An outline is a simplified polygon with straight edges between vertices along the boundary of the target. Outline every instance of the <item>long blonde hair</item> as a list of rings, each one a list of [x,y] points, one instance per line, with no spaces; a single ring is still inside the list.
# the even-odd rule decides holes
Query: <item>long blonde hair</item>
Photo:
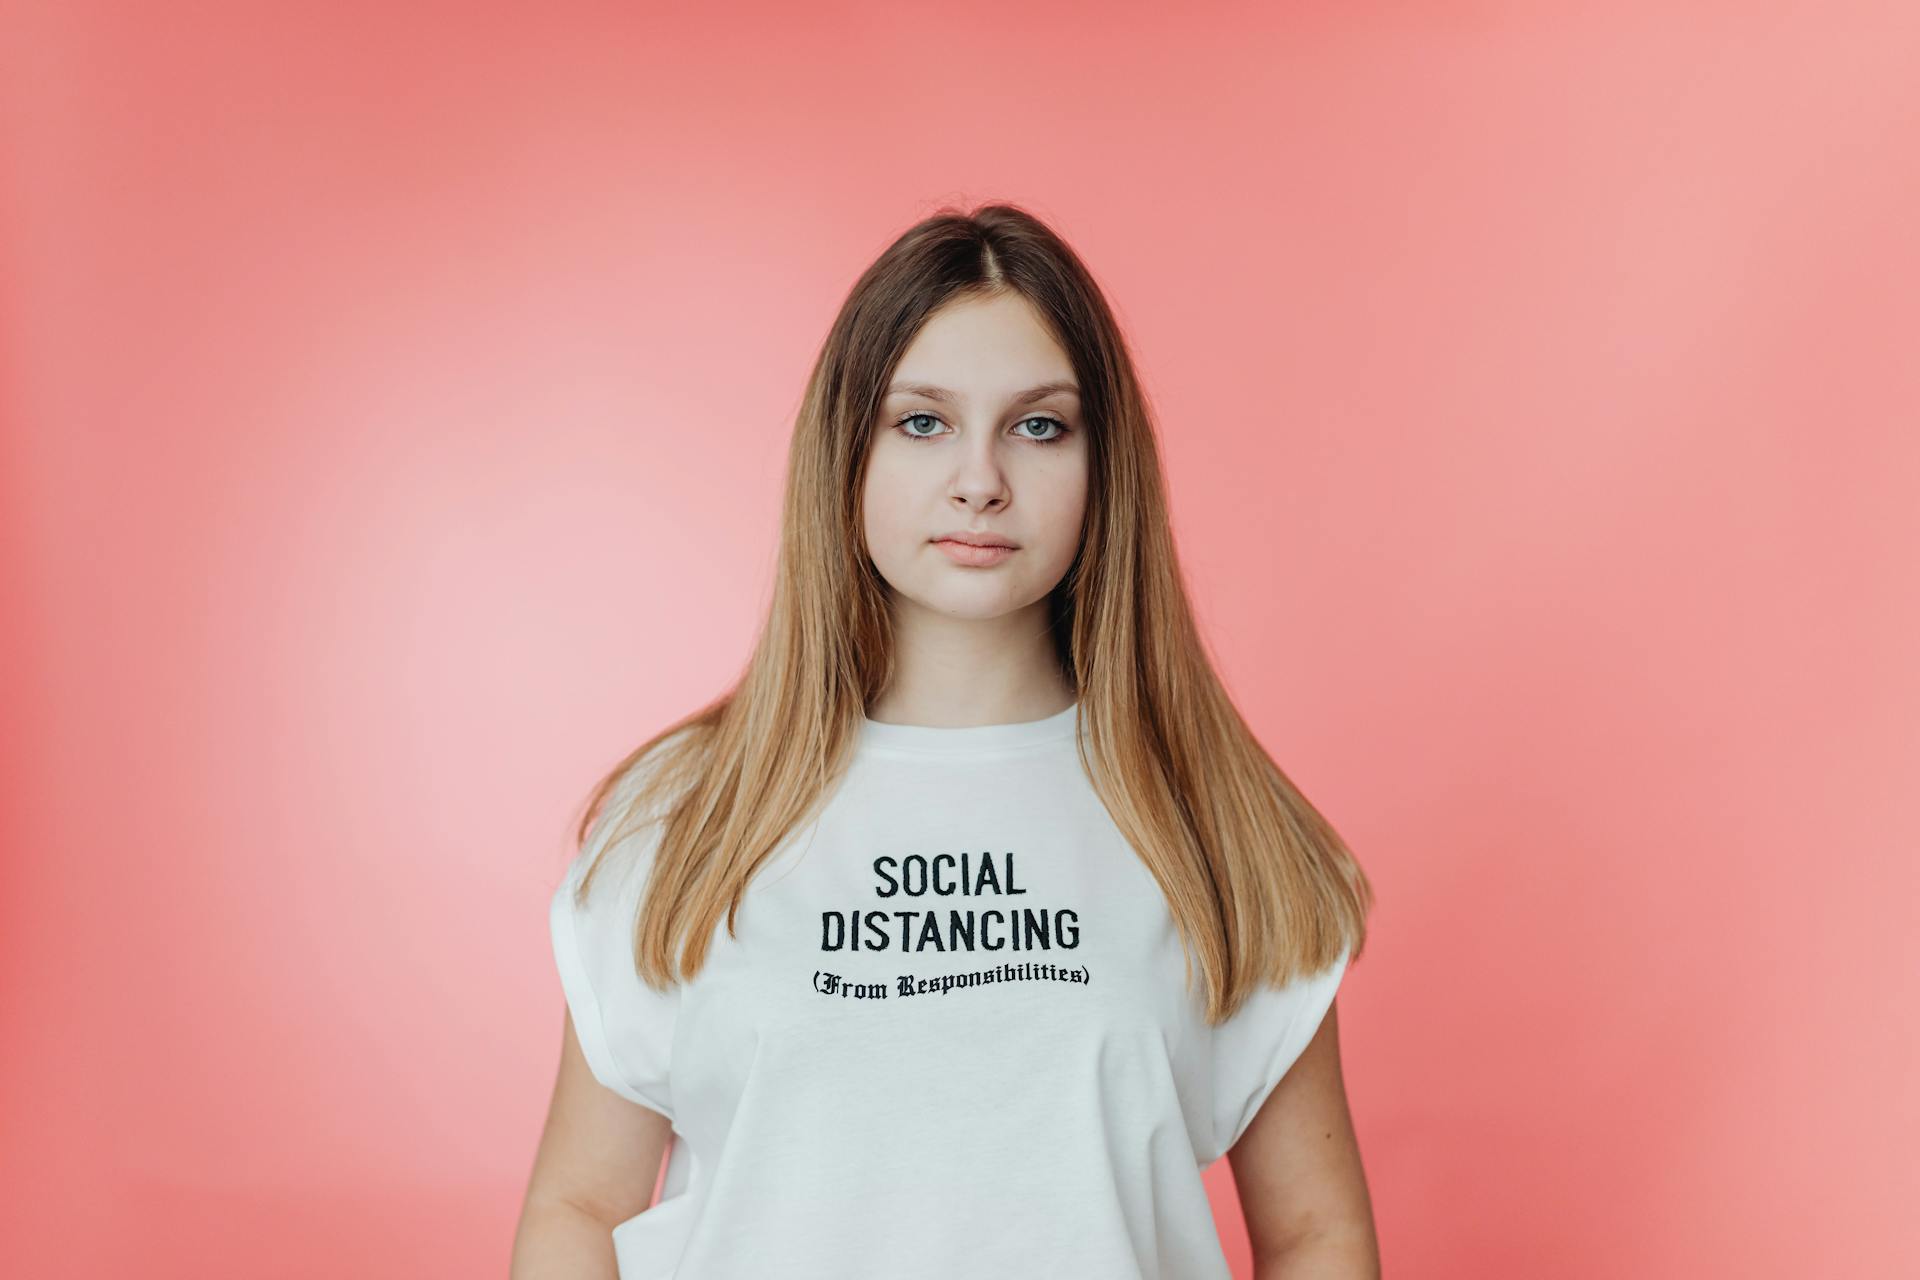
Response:
[[[1103,295],[1075,253],[1043,222],[1013,205],[987,204],[968,215],[947,207],[908,229],[866,269],[841,307],[811,372],[791,440],[773,596],[761,635],[733,690],[643,742],[594,787],[576,836],[583,848],[605,819],[609,849],[656,821],[654,865],[634,927],[635,972],[656,989],[698,973],[723,910],[729,935],[749,881],[790,832],[810,821],[846,768],[864,713],[887,684],[895,657],[886,586],[866,552],[860,501],[870,440],[893,368],[930,314],[951,300],[1015,292],[1032,304],[1068,356],[1079,384],[1089,447],[1089,491],[1083,545],[1049,600],[1059,662],[1079,701],[1079,757],[1092,785],[1163,891],[1186,952],[1189,991],[1198,954],[1210,1024],[1231,1016],[1256,981],[1280,982],[1325,968],[1346,947],[1359,956],[1373,890],[1345,843],[1264,751],[1230,701],[1201,642],[1177,566],[1151,419],[1121,334]],[[594,859],[577,891],[584,903],[602,859]]]

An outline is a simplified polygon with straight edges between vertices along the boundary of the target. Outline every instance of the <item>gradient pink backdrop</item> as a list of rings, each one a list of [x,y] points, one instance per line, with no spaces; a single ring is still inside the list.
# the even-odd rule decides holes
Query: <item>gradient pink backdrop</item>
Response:
[[[1915,1267],[1920,655],[1920,18],[1905,3],[1201,6],[823,6],[123,5],[5,1],[0,80],[0,501],[4,501],[4,1257],[9,1276],[500,1276],[559,1049],[561,1007],[543,916],[585,788],[635,742],[717,691],[742,662],[767,598],[786,436],[812,356],[852,278],[898,231],[942,202],[1010,198],[1056,223],[1112,292],[1159,412],[1183,558],[1223,674],[1279,760],[1350,838],[1380,890],[1371,946],[1340,997],[1347,1072],[1390,1276],[1896,1276]],[[1238,1274],[1248,1274],[1228,1165],[1207,1174]]]

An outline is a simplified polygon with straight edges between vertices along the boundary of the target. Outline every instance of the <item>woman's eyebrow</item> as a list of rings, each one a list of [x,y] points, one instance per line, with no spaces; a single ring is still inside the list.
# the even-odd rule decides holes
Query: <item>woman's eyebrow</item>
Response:
[[[957,393],[934,385],[915,382],[902,382],[891,385],[888,395],[915,395],[949,404],[957,403],[960,398]],[[1044,399],[1051,395],[1062,394],[1078,397],[1079,387],[1071,381],[1053,381],[1043,383],[1013,396],[1010,401],[1015,404],[1028,404]]]

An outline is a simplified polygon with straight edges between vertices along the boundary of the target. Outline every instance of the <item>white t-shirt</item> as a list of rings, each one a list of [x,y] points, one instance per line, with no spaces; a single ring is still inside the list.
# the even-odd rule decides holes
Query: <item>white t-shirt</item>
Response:
[[[792,833],[752,881],[729,939],[723,917],[701,973],[662,996],[633,973],[632,923],[658,828],[637,834],[600,875],[584,912],[572,906],[573,885],[604,840],[604,819],[551,897],[550,924],[559,973],[586,1061],[606,1088],[672,1119],[674,1136],[661,1200],[612,1231],[622,1280],[1034,1279],[1092,1275],[1107,1280],[1226,1280],[1229,1274],[1200,1173],[1231,1147],[1322,1022],[1348,960],[1282,988],[1260,987],[1228,1023],[1210,1030],[1183,982],[1183,952],[1162,892],[1093,791],[1077,760],[1077,705],[1038,721],[952,729],[864,721],[853,762],[816,820]]]

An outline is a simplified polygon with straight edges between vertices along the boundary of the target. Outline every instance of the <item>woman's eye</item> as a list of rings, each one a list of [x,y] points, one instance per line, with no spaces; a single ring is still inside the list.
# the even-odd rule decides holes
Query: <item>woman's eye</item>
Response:
[[[933,433],[922,433],[914,431],[911,425],[915,420],[923,419],[938,425],[938,419],[927,413],[912,413],[901,419],[898,425],[903,428],[909,437],[920,439],[930,438]]]
[[[1027,436],[1039,443],[1050,443],[1056,441],[1066,434],[1067,429],[1063,423],[1053,417],[1041,415],[1027,419],[1020,425],[1024,426],[1031,423],[1047,424],[1056,429],[1051,435],[1043,436]]]

